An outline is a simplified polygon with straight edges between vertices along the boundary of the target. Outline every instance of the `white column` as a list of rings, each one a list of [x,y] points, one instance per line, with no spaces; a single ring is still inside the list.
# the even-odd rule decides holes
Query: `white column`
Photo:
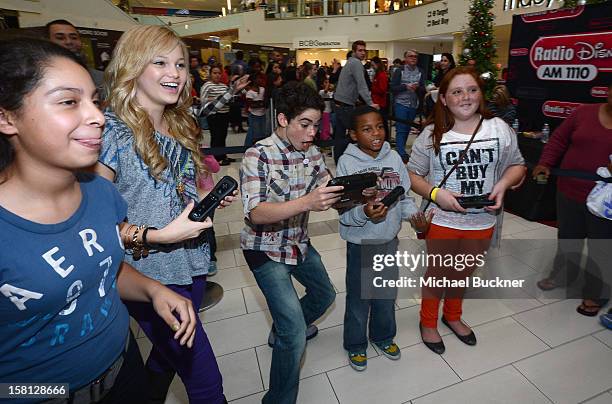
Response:
[[[456,32],[454,33],[453,34],[453,40],[452,53],[454,57],[456,62],[458,63],[460,55],[462,54],[463,48],[463,32]]]

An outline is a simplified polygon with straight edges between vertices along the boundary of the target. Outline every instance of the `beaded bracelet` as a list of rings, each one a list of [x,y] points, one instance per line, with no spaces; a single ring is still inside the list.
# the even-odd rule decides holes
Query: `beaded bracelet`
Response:
[[[136,226],[132,224],[128,224],[124,232],[121,233],[121,240],[126,250],[127,249],[131,249],[132,245],[131,242],[130,233],[132,229],[132,228]]]

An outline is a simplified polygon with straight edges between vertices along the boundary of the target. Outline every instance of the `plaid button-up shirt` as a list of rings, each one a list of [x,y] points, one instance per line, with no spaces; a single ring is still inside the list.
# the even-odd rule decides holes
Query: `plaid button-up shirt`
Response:
[[[259,141],[245,152],[240,171],[241,191],[245,217],[245,226],[241,233],[241,248],[245,250],[263,251],[272,261],[293,265],[298,264],[298,257],[305,257],[309,240],[307,228],[309,212],[302,213],[274,224],[256,225],[250,222],[249,214],[261,202],[277,203],[290,201],[306,195],[317,187],[326,185],[331,177],[324,161],[324,157],[316,146],[312,146],[305,152],[296,151],[290,144],[274,133],[269,137]]]

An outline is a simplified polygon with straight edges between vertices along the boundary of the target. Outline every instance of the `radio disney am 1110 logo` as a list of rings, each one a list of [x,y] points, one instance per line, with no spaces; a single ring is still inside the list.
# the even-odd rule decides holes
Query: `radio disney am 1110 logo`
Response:
[[[593,33],[551,36],[539,38],[532,46],[530,50],[530,63],[537,71],[537,77],[541,80],[588,82],[594,80],[600,72],[612,72],[612,31]]]

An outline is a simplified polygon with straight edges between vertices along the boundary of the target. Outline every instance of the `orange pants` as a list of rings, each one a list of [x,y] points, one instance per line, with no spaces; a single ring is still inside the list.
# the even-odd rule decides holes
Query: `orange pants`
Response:
[[[483,230],[459,230],[432,224],[426,235],[427,250],[429,254],[471,254],[475,255],[481,254],[488,249],[495,227]],[[444,318],[449,321],[457,321],[461,319],[464,288],[444,288],[422,287],[422,299],[420,315],[420,320],[423,327],[437,328],[439,305],[444,294],[443,312]],[[460,272],[450,268],[429,266],[424,277],[431,277],[453,279],[467,279],[476,267],[466,268]]]

